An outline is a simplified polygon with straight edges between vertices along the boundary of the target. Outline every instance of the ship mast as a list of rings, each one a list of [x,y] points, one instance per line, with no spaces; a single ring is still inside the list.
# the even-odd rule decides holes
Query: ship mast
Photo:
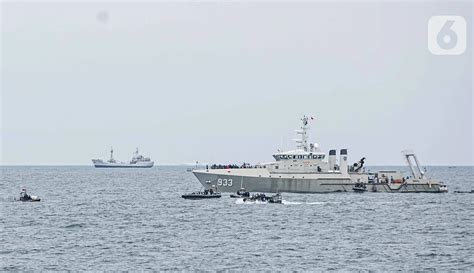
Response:
[[[300,130],[296,130],[296,133],[300,135],[301,135],[300,139],[296,139],[296,144],[297,142],[296,148],[301,150],[308,151],[308,132],[309,128],[308,123],[309,119],[307,116],[303,116],[302,120],[301,118],[303,124],[300,128]]]
[[[113,160],[113,146],[111,146],[110,155],[110,162],[113,162],[114,158]]]

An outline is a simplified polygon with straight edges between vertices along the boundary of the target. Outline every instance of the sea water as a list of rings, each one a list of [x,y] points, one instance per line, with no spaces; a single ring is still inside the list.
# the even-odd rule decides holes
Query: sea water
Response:
[[[89,166],[34,167],[0,166],[0,270],[234,270],[238,271],[259,270],[374,270],[379,271],[408,270],[474,270],[474,194],[454,192],[474,190],[474,167],[428,167],[429,176],[445,181],[449,188],[449,193],[375,193],[283,194],[283,204],[245,204],[224,194],[222,198],[209,200],[183,200],[181,194],[199,190],[201,186],[195,177],[183,167],[159,166],[148,169],[95,169]],[[41,202],[23,202],[13,201],[23,186],[41,198]],[[390,168],[407,170],[405,167]]]

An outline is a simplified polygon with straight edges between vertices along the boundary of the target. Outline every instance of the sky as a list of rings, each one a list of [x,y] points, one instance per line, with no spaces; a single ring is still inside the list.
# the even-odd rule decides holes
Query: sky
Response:
[[[1,2],[1,127],[0,165],[91,165],[91,158],[108,158],[110,147],[114,147],[116,160],[129,160],[136,147],[160,165],[200,162],[213,163],[269,162],[277,149],[294,149],[295,132],[303,115],[316,117],[311,124],[310,141],[318,143],[323,151],[347,148],[351,163],[365,156],[367,165],[404,165],[401,150],[413,149],[424,165],[474,165],[473,129],[472,2],[270,2],[108,2],[48,3],[23,3]],[[459,15],[467,21],[467,49],[462,55],[434,56],[428,49],[428,20],[435,15]]]

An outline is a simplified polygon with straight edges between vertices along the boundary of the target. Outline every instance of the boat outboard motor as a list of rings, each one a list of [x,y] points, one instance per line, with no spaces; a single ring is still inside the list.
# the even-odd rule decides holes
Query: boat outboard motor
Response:
[[[329,153],[329,157],[328,162],[329,166],[329,170],[333,171],[335,170],[336,160],[336,150],[330,150]]]
[[[356,172],[357,172],[363,168],[365,161],[365,157],[363,157],[363,158],[359,160],[359,162],[353,164],[353,171]]]
[[[347,154],[347,149],[341,149],[340,152],[340,171],[342,174],[346,174],[348,173],[348,169],[347,160],[348,159]]]

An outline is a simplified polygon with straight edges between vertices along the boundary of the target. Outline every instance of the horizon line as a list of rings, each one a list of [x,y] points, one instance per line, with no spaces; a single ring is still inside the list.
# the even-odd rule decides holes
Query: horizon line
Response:
[[[71,167],[75,166],[86,167],[86,166],[90,167],[94,167],[94,165],[86,164],[0,164],[0,167],[13,167],[17,166],[22,167],[20,166],[27,167],[55,166],[59,167],[62,166],[66,167],[71,166]],[[450,164],[451,165],[442,164],[436,165],[438,164],[424,164],[423,167],[427,166],[440,167],[474,167],[474,164],[458,164],[454,165]],[[155,164],[155,165],[151,167],[162,166],[196,166],[195,164],[177,163],[173,163],[175,164],[169,163],[171,164]],[[396,166],[405,166],[409,166],[405,164],[400,165],[394,164],[378,164],[376,165],[366,165],[369,167],[373,167]],[[211,164],[198,164],[198,166],[213,165]]]

